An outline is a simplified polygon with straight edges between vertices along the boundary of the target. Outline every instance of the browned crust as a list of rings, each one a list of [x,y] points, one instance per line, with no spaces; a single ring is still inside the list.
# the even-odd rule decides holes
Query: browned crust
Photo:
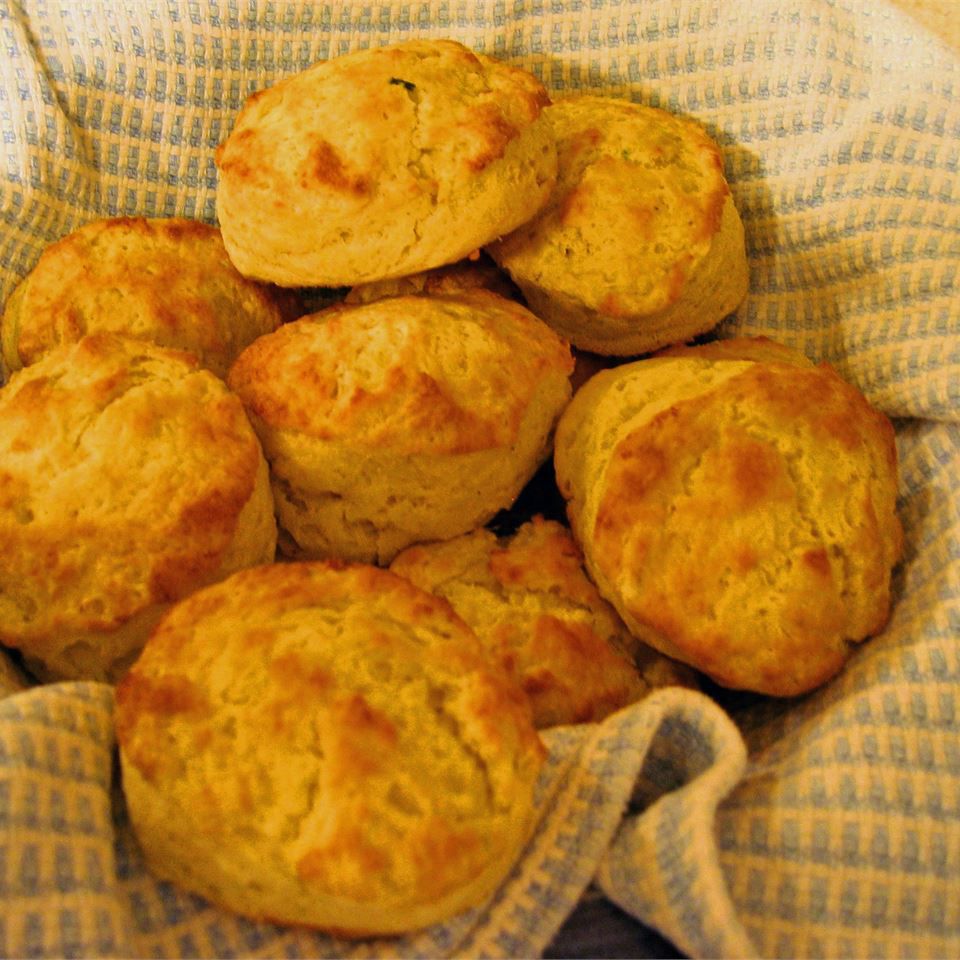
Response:
[[[789,696],[815,687],[838,671],[849,655],[852,636],[845,587],[837,568],[840,554],[864,572],[864,579],[878,591],[870,600],[876,612],[867,633],[883,627],[889,608],[889,572],[900,551],[899,524],[894,515],[878,516],[870,491],[859,517],[845,536],[818,528],[817,506],[807,500],[827,495],[804,489],[791,458],[806,452],[858,461],[861,483],[892,510],[896,480],[896,451],[891,423],[830,368],[758,363],[714,390],[671,406],[620,441],[609,463],[594,528],[594,556],[603,576],[617,583],[626,611],[639,625],[679,651],[679,655],[724,684]],[[731,581],[763,570],[767,579],[756,582],[770,597],[755,604],[775,611],[766,629],[746,611],[718,613]],[[710,484],[689,487],[694,472],[711,476]]]
[[[0,478],[0,502],[12,508],[0,517],[6,550],[0,556],[0,580],[7,595],[20,598],[19,616],[8,610],[0,631],[8,643],[48,638],[63,629],[111,630],[146,607],[178,598],[213,576],[234,536],[239,513],[252,495],[261,459],[260,447],[238,400],[210,373],[197,370],[194,357],[108,334],[90,334],[74,346],[61,347],[41,362],[17,374],[0,396],[0,450],[6,451]],[[203,476],[181,477],[176,463],[171,463],[166,478],[143,462],[159,449],[153,441],[165,429],[175,430],[186,463],[205,463]],[[117,424],[116,451],[102,449],[104,423]],[[154,488],[160,501],[150,503],[143,495]],[[102,420],[123,408],[123,419]],[[98,444],[88,449],[85,443],[95,436]],[[72,478],[67,486],[59,475]]]
[[[15,305],[15,315],[4,316],[4,323],[17,323],[13,344],[17,358],[5,357],[11,370],[35,362],[59,344],[75,342],[88,332],[106,331],[142,337],[170,348],[188,349],[200,355],[220,375],[244,343],[275,328],[300,310],[294,294],[243,278],[229,260],[218,229],[202,222],[185,218],[117,217],[89,222],[46,248],[7,306]]]
[[[355,196],[359,198],[370,194],[372,187],[369,177],[351,170],[332,144],[325,139],[316,139],[310,148],[303,165],[300,180],[301,187],[306,190],[317,187],[321,187]]]
[[[365,447],[383,447],[398,452],[465,453],[510,445],[517,437],[524,415],[541,381],[551,375],[570,376],[573,364],[568,346],[523,307],[487,291],[478,290],[436,297],[399,297],[357,305],[338,305],[285,326],[248,347],[231,369],[228,381],[250,412],[272,430],[294,430],[322,441],[346,438]],[[496,345],[498,367],[492,363],[476,369],[476,360],[466,357],[467,370],[431,370],[431,338],[456,338],[456,323],[478,323]],[[394,353],[376,379],[357,379],[349,362],[373,335],[390,340]],[[479,385],[472,394],[463,385],[473,380]]]

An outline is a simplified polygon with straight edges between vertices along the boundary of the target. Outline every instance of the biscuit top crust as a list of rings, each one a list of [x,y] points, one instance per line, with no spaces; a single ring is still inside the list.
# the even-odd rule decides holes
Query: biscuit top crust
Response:
[[[561,98],[546,109],[558,146],[558,180],[549,201],[535,217],[497,245],[494,255],[501,263],[533,280],[540,274],[550,277],[550,285],[575,297],[583,286],[598,290],[598,309],[612,317],[651,313],[667,308],[680,298],[686,282],[709,251],[718,231],[729,192],[719,148],[697,122],[627,100],[592,96]]]
[[[189,349],[221,377],[243,346],[292,317],[296,305],[289,293],[241,277],[228,258],[219,230],[199,221],[181,218],[116,217],[89,222],[46,248],[35,266],[10,297],[3,318],[3,358],[7,372],[31,364],[59,344],[75,342],[87,332],[106,331],[147,339],[175,349]]]
[[[690,672],[636,641],[584,572],[582,556],[567,527],[537,515],[508,536],[499,538],[485,527],[448,541],[414,545],[398,555],[389,568],[450,602],[458,614],[474,629],[490,656],[516,676],[532,702],[536,726],[542,728],[558,724],[597,721],[663,684],[689,682]]]
[[[889,613],[889,574],[901,551],[902,533],[896,514],[897,476],[894,434],[890,421],[830,368],[802,363],[715,361],[689,356],[637,362],[636,375],[643,379],[644,365],[675,365],[678,378],[691,363],[707,371],[732,367],[733,373],[651,415],[627,420],[605,467],[593,524],[593,556],[601,577],[616,585],[624,615],[671,646],[673,652],[726,685],[791,696],[816,686],[837,671],[849,654],[851,643],[881,630]],[[669,366],[658,373],[669,380]]]
[[[217,149],[216,162],[222,174],[234,180],[278,190],[277,208],[296,202],[284,189],[322,191],[332,207],[362,206],[385,188],[402,194],[441,189],[434,172],[440,169],[453,179],[477,172],[502,156],[508,143],[537,118],[549,101],[545,90],[532,75],[448,40],[418,40],[376,48],[321,62],[248,97],[229,138]],[[443,91],[441,98],[424,97],[424,91]],[[287,176],[285,182],[274,179],[279,170]],[[416,136],[397,136],[410,129]]]
[[[211,579],[234,535],[237,518],[253,491],[261,458],[260,447],[238,399],[210,372],[198,369],[194,356],[102,332],[61,347],[14,375],[0,393],[0,534],[6,547],[0,554],[0,616],[5,640],[51,636],[64,623],[96,629],[111,629],[149,605],[175,599]]]
[[[546,379],[570,377],[574,365],[568,344],[524,307],[490,292],[478,290],[451,295],[393,297],[362,305],[337,305],[289,324],[248,346],[230,371],[228,381],[251,413],[273,429],[293,430],[314,438],[388,449],[399,454],[464,453],[511,445],[517,437],[527,408]]]
[[[386,909],[434,901],[482,872],[504,835],[530,815],[532,787],[545,754],[520,691],[502,674],[483,664],[476,637],[445,602],[378,567],[331,562],[270,565],[246,570],[177,604],[158,626],[140,658],[117,688],[116,730],[122,755],[161,796],[171,796],[197,832],[216,844],[238,845],[238,855],[264,857],[264,875],[292,877],[319,896],[346,897]]]
[[[521,602],[533,598],[546,599],[557,608],[583,612],[595,607],[610,612],[614,634],[616,616],[584,573],[582,553],[566,527],[555,521],[536,515],[511,534],[499,537],[489,528],[481,528],[468,534],[448,541],[413,545],[401,553],[391,564],[391,570],[442,596],[451,582],[462,580],[466,586],[482,586],[504,598],[513,593]],[[632,651],[637,644],[626,635],[621,643]],[[491,615],[491,610],[484,608],[476,612]]]

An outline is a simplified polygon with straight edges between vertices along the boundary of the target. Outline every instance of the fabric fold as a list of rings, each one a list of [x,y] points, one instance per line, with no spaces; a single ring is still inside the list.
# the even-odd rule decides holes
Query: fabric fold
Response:
[[[657,736],[646,762],[654,783],[678,784],[638,812],[625,816],[599,866],[597,883],[609,899],[657,930],[687,955],[699,957],[750,957],[758,955],[737,914],[717,859],[716,808],[739,782],[746,764],[746,750],[738,730],[726,715],[707,699],[693,698],[674,690],[653,696],[646,710],[659,710]]]
[[[429,930],[398,940],[349,942],[236,918],[149,876],[143,869],[113,772],[110,689],[92,684],[56,684],[0,699],[0,954],[10,956],[533,956],[544,949],[590,884],[693,956],[934,957],[960,955],[960,430],[960,186],[960,57],[884,0],[869,4],[830,0],[679,0],[495,3],[486,1],[318,5],[301,0],[214,0],[75,5],[0,1],[0,303],[52,241],[97,215],[191,216],[214,223],[215,153],[247,94],[326,56],[418,36],[449,37],[528,68],[558,97],[582,91],[629,98],[695,117],[717,137],[746,232],[752,284],[745,303],[718,333],[769,336],[834,366],[895,420],[901,472],[899,509],[907,538],[892,618],[883,632],[856,649],[844,673],[819,691],[794,702],[669,690],[595,725],[550,731],[550,760],[541,783],[541,825],[516,870],[489,904]]]

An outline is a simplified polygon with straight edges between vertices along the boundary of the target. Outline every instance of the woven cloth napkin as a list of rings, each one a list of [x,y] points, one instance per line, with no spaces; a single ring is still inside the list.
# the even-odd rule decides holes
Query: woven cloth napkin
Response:
[[[70,682],[26,689],[11,674],[0,702],[0,953],[6,956],[534,956],[543,951],[590,883],[690,956],[960,957],[960,315],[956,285],[960,248],[960,60],[885,2],[673,0],[521,0],[322,4],[263,0],[0,1],[0,303],[36,261],[43,246],[94,217],[125,214],[214,218],[215,152],[246,95],[320,59],[413,36],[448,37],[528,67],[556,94],[582,90],[635,99],[701,119],[724,150],[727,175],[746,227],[752,286],[746,302],[720,332],[768,335],[832,363],[895,420],[901,465],[900,511],[906,532],[906,554],[895,575],[895,608],[886,632],[864,644],[840,677],[812,695],[786,702],[667,689],[599,724],[549,731],[550,759],[539,790],[540,827],[512,875],[486,906],[408,938],[351,943],[236,918],[147,875],[127,824],[115,766],[110,687]]]

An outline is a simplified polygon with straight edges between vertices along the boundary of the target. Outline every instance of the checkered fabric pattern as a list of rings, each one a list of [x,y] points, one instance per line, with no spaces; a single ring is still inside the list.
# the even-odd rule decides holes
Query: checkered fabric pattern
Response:
[[[862,646],[841,676],[816,693],[791,702],[732,697],[722,706],[702,693],[668,689],[600,724],[549,732],[550,760],[540,787],[540,827],[513,874],[486,906],[409,938],[351,943],[233,917],[146,874],[127,823],[114,765],[110,689],[96,684],[56,684],[19,692],[14,682],[0,705],[0,955],[25,957],[532,956],[542,951],[590,882],[691,956],[939,957],[960,955],[960,314],[956,285],[960,250],[960,62],[957,55],[885,3],[823,0],[517,0],[325,4],[275,0],[75,0],[0,0],[0,303],[49,243],[93,217],[121,214],[214,218],[215,152],[247,94],[323,58],[412,36],[450,37],[533,70],[556,96],[576,90],[631,98],[699,118],[722,146],[732,191],[745,223],[751,272],[748,299],[721,333],[765,334],[832,363],[895,420],[901,465],[900,511],[906,533],[906,554],[895,575],[895,611],[885,632]]]

